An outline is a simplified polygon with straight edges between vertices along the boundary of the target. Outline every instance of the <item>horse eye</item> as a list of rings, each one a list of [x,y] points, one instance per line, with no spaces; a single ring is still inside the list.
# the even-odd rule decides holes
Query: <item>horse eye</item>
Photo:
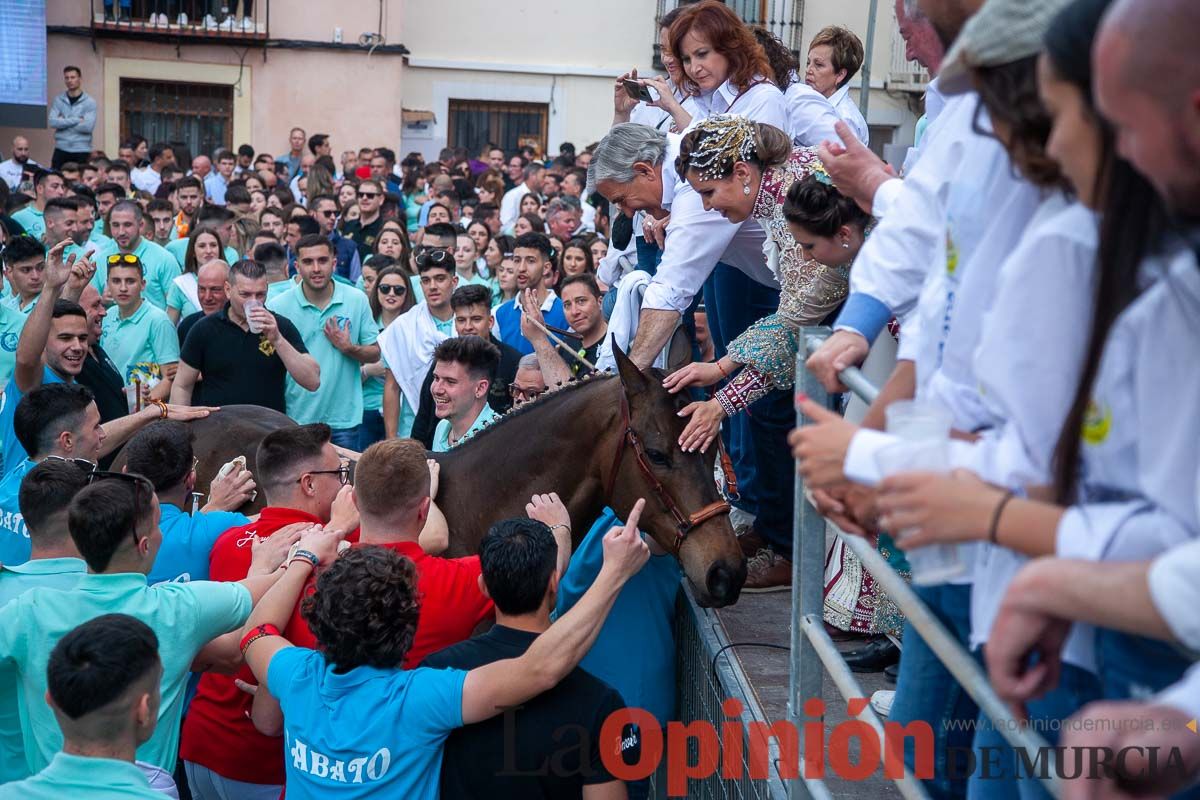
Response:
[[[649,460],[656,465],[661,466],[669,466],[670,462],[667,456],[659,450],[647,449],[646,454]]]

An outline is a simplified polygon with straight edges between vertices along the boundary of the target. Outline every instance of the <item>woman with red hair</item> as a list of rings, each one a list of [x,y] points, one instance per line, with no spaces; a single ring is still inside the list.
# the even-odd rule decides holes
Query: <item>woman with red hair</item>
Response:
[[[671,26],[669,34],[670,52],[683,69],[682,89],[695,95],[698,109],[693,122],[715,114],[733,114],[788,130],[787,111],[782,91],[769,79],[771,69],[764,51],[747,25],[729,8],[718,0],[704,0],[683,11]]]

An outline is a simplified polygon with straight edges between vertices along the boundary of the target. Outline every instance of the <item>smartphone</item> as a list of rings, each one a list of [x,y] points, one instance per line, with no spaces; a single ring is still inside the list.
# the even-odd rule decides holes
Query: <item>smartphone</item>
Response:
[[[622,82],[626,92],[631,98],[645,102],[653,102],[654,98],[649,88],[638,81],[625,78]]]

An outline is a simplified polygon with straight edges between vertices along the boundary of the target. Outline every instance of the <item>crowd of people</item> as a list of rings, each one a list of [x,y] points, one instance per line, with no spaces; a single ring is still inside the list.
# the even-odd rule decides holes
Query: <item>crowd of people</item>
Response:
[[[623,74],[614,81],[613,126],[585,148],[444,148],[435,162],[380,146],[335,152],[329,135],[295,128],[277,157],[246,145],[205,154],[135,136],[109,155],[92,147],[97,108],[75,66],[50,111],[57,147],[43,166],[20,135],[0,167],[0,384],[0,798],[191,796],[200,800],[338,796],[644,798],[650,783],[616,776],[642,757],[639,727],[604,728],[614,710],[639,706],[663,724],[675,717],[673,616],[681,572],[677,561],[637,533],[642,506],[574,523],[551,485],[529,499],[526,517],[493,520],[476,556],[443,558],[454,534],[437,504],[440,454],[461,446],[509,412],[628,356],[638,368],[658,367],[679,401],[678,450],[728,452],[736,537],[747,560],[744,592],[790,591],[795,463],[815,506],[845,532],[869,538],[985,669],[998,692],[1065,747],[1174,747],[1181,768],[1121,770],[1070,784],[1077,797],[1185,793],[1200,769],[1200,686],[1194,606],[1200,567],[1197,457],[1189,401],[1200,387],[1199,353],[1200,64],[1191,54],[1200,14],[1188,0],[894,0],[909,55],[932,73],[915,142],[902,163],[888,166],[869,149],[869,128],[847,92],[865,57],[862,42],[840,26],[815,33],[804,66],[784,44],[716,0],[673,8],[659,22],[664,76]],[[896,688],[871,700],[892,722],[930,724],[939,754],[957,747],[1000,753],[998,774],[965,776],[940,759],[926,787],[934,798],[1037,797],[1047,792],[849,550],[835,541],[826,558],[825,621],[830,636],[863,640],[847,659],[856,670],[895,669]],[[200,443],[188,423],[236,405],[260,406],[293,419],[199,490]],[[940,472],[883,469],[889,461],[918,464],[920,452],[887,422],[902,407],[948,422]],[[828,405],[800,399],[806,422],[797,428],[792,396],[803,327],[835,328],[805,366],[831,393]],[[889,365],[887,383],[864,414],[845,413],[841,371],[871,358]],[[918,577],[933,544],[952,568],[934,582]],[[649,468],[670,469],[670,454],[653,451]]]

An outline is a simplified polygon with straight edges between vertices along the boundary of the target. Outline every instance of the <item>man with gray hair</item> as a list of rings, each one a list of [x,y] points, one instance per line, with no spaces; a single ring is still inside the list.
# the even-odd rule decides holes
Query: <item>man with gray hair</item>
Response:
[[[546,220],[551,236],[556,237],[564,243],[579,231],[582,213],[576,198],[569,197],[556,197],[547,205]]]
[[[540,163],[531,161],[523,169],[523,182],[506,192],[502,199],[500,211],[501,225],[506,228],[512,225],[519,215],[520,202],[524,195],[532,193],[539,193],[545,172],[544,166]]]
[[[764,232],[756,221],[731,222],[716,210],[706,210],[702,199],[674,168],[682,137],[632,122],[615,125],[599,143],[589,166],[589,184],[630,218],[639,210],[655,220],[670,219],[663,232],[661,261],[655,266],[639,259],[639,268],[652,273],[642,301],[637,331],[628,355],[642,369],[653,363],[703,288],[710,329],[718,358],[724,354],[726,345],[758,320],[778,310],[779,286],[763,255]],[[754,536],[741,539],[751,557],[757,548],[768,544],[781,561],[790,561],[792,540],[790,512],[794,475],[788,461],[786,435],[794,420],[790,394],[778,389],[755,403],[753,415],[741,415],[730,423],[730,446],[741,486],[739,508],[755,515]],[[751,571],[744,586],[751,591],[781,590],[790,585],[790,569],[778,568],[769,576]],[[718,279],[722,273],[739,278],[735,281]]]

